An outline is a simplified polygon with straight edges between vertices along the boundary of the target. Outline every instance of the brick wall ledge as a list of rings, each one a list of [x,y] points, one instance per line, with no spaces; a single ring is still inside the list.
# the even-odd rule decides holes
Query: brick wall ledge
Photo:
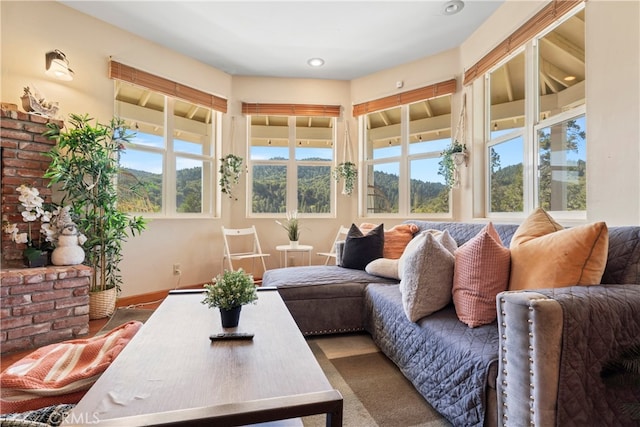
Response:
[[[73,266],[50,266],[35,268],[12,268],[0,270],[0,318],[2,325],[0,334],[1,354],[29,349],[52,343],[80,337],[89,333],[89,287],[92,268],[82,265]]]

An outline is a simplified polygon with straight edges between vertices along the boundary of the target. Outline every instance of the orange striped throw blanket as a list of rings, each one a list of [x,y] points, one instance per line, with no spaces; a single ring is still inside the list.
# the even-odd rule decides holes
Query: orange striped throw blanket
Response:
[[[71,340],[41,347],[10,366],[0,374],[0,413],[22,412],[62,403],[77,403],[91,386],[107,368],[142,326],[140,321],[131,321],[112,330],[106,334],[86,339]]]

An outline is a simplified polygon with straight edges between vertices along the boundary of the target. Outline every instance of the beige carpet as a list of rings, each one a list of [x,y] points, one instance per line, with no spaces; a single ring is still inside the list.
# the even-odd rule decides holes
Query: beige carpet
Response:
[[[344,415],[343,426],[348,427],[372,427],[377,426],[386,427],[443,427],[451,425],[428,404],[392,362],[377,348],[368,335],[363,334],[308,338],[308,343],[331,384],[344,396]],[[317,427],[325,425],[325,416],[303,417],[304,427]]]
[[[150,309],[122,308],[118,308],[111,317],[107,323],[96,335],[101,335],[111,330],[116,327],[133,320],[144,322],[153,314],[154,310]]]

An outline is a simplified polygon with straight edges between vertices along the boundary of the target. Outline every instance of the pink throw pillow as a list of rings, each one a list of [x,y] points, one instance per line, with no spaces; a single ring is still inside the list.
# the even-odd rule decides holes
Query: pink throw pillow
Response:
[[[493,322],[497,318],[496,307],[496,295],[500,292],[507,290],[509,284],[510,268],[510,251],[503,244],[492,223],[490,223],[474,237],[458,248],[455,254],[455,264],[453,284],[453,300],[457,315],[460,320],[472,328]]]

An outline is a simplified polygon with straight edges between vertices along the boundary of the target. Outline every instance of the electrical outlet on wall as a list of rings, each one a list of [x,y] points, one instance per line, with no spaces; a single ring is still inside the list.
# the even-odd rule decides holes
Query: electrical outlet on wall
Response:
[[[175,263],[174,265],[173,263],[173,274],[176,275],[180,275],[181,273],[181,268],[179,263]]]

